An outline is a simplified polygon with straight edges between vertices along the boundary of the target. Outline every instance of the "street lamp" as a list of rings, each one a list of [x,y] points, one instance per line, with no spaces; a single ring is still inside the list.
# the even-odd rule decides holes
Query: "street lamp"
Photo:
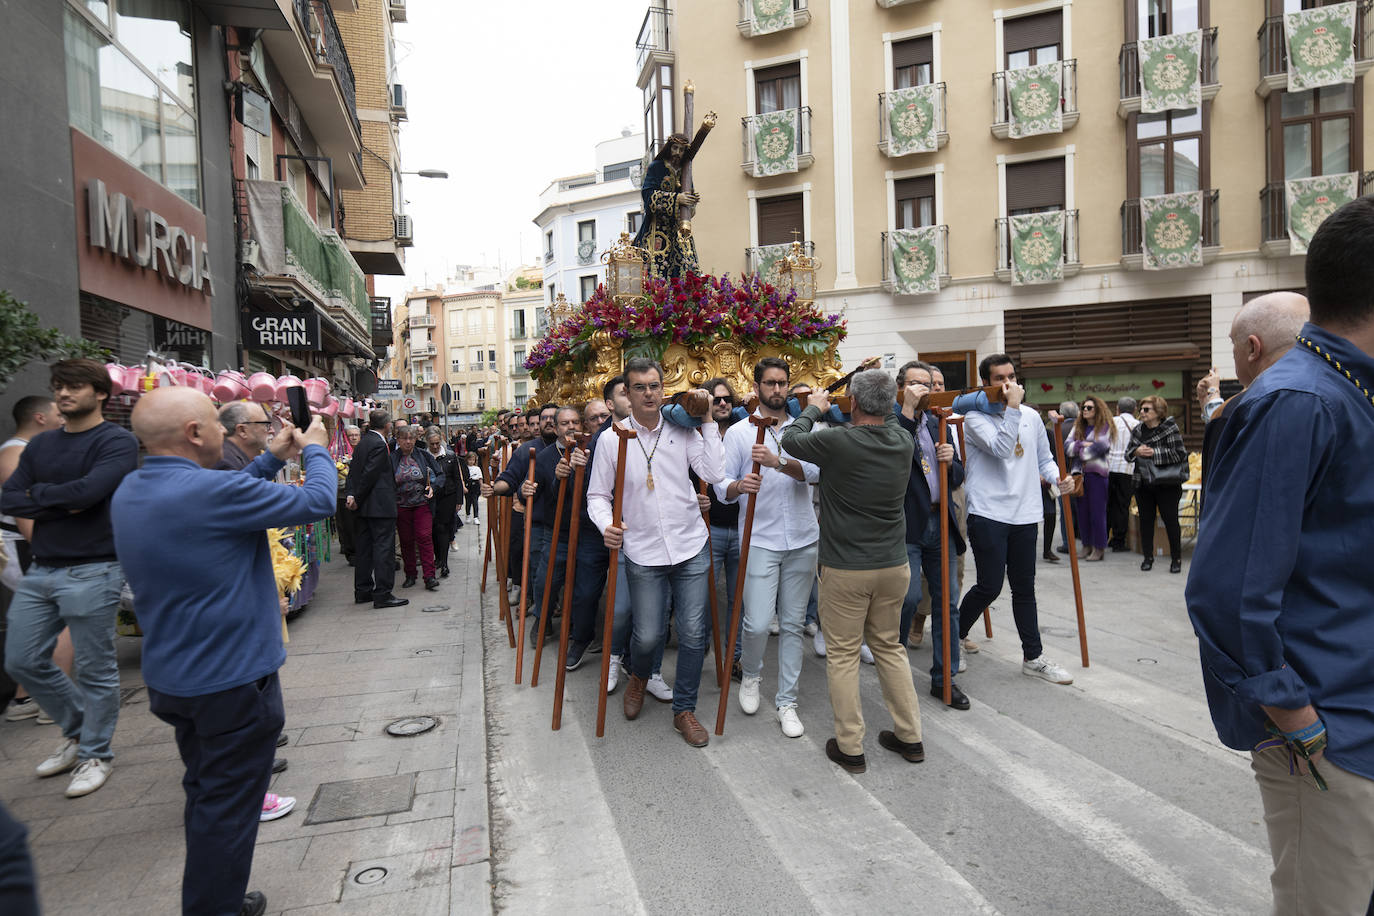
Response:
[[[436,179],[448,179],[449,175],[447,171],[435,169],[423,169],[415,171],[402,171],[401,174],[406,175],[416,175],[420,177]]]

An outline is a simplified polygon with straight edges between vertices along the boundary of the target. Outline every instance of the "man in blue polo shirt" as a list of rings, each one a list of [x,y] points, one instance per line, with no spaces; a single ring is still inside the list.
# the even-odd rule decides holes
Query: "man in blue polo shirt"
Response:
[[[263,913],[267,901],[257,892],[245,896],[261,808],[285,711],[277,672],[284,661],[279,600],[265,528],[300,525],[329,516],[335,508],[337,473],[326,447],[329,436],[318,417],[304,433],[288,427],[242,473],[224,474],[208,470],[221,460],[224,430],[208,397],[190,388],[166,388],[143,395],[132,415],[133,428],[149,454],[141,469],[127,476],[113,497],[112,514],[115,546],[136,599],[143,639],[142,670],[152,712],[173,726],[186,771],[185,859],[181,900],[184,913]],[[270,480],[299,447],[306,476],[301,487],[281,487]]]

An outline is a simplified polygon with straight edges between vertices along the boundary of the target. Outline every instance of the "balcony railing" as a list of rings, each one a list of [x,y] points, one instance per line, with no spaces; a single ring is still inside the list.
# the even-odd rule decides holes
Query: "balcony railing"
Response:
[[[891,130],[891,123],[887,110],[886,102],[888,93],[878,93],[879,149],[886,156],[900,156],[909,154],[895,147],[892,143]],[[948,143],[949,137],[946,116],[946,84],[942,82],[936,84],[937,103],[935,107],[935,116],[936,148],[942,148]]]
[[[360,126],[356,106],[356,79],[329,3],[324,0],[293,0],[297,19],[312,40],[317,63],[329,65],[333,70],[355,128],[360,134]]]
[[[513,340],[523,340],[527,338],[528,334],[527,328],[524,326],[519,326],[512,328],[509,337]]]
[[[1139,199],[1129,199],[1123,202],[1121,209],[1121,249],[1123,259],[1130,259],[1126,266],[1131,267],[1136,266],[1135,260],[1143,258],[1142,228]],[[1204,192],[1202,220],[1202,247],[1206,258],[1206,249],[1220,248],[1220,213],[1219,190],[1211,189]]]
[[[1065,210],[1064,257],[1064,271],[1066,276],[1076,273],[1081,266],[1079,253],[1078,224],[1079,210]],[[995,220],[996,252],[996,270],[998,279],[1009,280],[1011,275],[1010,221],[1006,217]]]
[[[528,376],[529,371],[524,365],[524,360],[516,360],[510,364],[509,376],[520,377]]]
[[[1060,105],[1063,130],[1067,130],[1076,124],[1079,116],[1077,100],[1076,60],[1072,59],[1059,62],[1061,67],[1061,92]],[[1007,86],[1007,71],[1001,71],[993,74],[994,96],[994,115],[991,129],[994,136],[1003,139],[1009,137],[1010,127],[1011,109]]]
[[[372,297],[370,301],[371,317],[371,338],[374,347],[384,347],[390,345],[393,339],[393,331],[391,309],[391,301],[389,297]]]
[[[435,345],[431,344],[420,344],[411,347],[410,356],[411,360],[418,360],[430,358],[437,354],[437,349]]]
[[[746,274],[761,273],[767,282],[777,282],[777,277],[773,267],[782,257],[791,252],[791,243],[746,248]],[[803,253],[809,257],[814,257],[815,247],[814,242],[804,240],[801,244]]]
[[[950,279],[949,264],[949,244],[948,240],[949,230],[947,224],[936,227],[938,231],[938,239],[937,244],[939,260],[938,276],[941,282],[941,286]],[[881,282],[884,287],[891,290],[895,279],[893,275],[892,257],[889,248],[889,232],[883,232],[880,236]]]
[[[409,316],[407,324],[409,328],[430,327],[434,327],[436,323],[435,317],[429,314],[418,314]]]
[[[800,28],[810,23],[811,17],[808,0],[791,0],[792,22],[790,26],[779,27],[766,21],[760,21],[755,14],[753,0],[739,0],[739,18],[737,24],[739,32],[746,37],[772,33],[785,28]]]
[[[815,160],[812,151],[811,122],[811,108],[807,106],[798,109],[798,122],[796,160],[797,171],[811,166]],[[763,115],[741,117],[742,129],[743,152],[741,167],[744,172],[752,176],[755,172],[756,154],[754,143],[755,126]]]
[[[1288,220],[1285,182],[1270,182],[1260,193],[1261,227],[1261,253],[1271,256],[1279,256],[1288,254],[1290,237],[1288,231]],[[1374,196],[1374,171],[1362,172],[1360,183],[1360,196]]]
[[[665,7],[654,6],[648,9],[639,31],[636,43],[637,56],[636,63],[636,72],[642,75],[646,66],[658,62],[672,62],[672,51],[670,43],[670,20],[671,12]]]
[[[1267,97],[1271,91],[1286,89],[1288,64],[1287,45],[1283,15],[1267,17],[1258,29],[1259,81],[1256,91],[1262,97]],[[1358,0],[1356,7],[1354,45],[1355,66],[1356,76],[1362,75],[1374,65],[1374,15],[1370,15],[1374,7],[1374,0]]]
[[[1118,112],[1122,117],[1140,110],[1141,83],[1139,51],[1137,42],[1123,43],[1119,55],[1120,92]],[[1218,28],[1213,27],[1202,30],[1201,79],[1203,101],[1213,99],[1220,88],[1219,71],[1219,44],[1217,38]]]

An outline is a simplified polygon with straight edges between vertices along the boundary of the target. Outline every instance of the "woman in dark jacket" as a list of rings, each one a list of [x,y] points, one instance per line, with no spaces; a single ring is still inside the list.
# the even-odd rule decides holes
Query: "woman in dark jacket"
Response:
[[[1145,555],[1141,565],[1141,571],[1148,571],[1153,567],[1155,516],[1157,510],[1169,538],[1171,555],[1170,573],[1181,573],[1181,538],[1178,514],[1183,482],[1187,479],[1188,456],[1177,424],[1168,414],[1167,402],[1159,396],[1148,396],[1141,401],[1138,410],[1141,421],[1132,432],[1125,458],[1135,461],[1134,481],[1136,489],[1135,497],[1138,509],[1141,546]],[[1173,469],[1180,464],[1184,466],[1182,476],[1167,484],[1145,479],[1151,467],[1157,472]]]
[[[432,427],[426,432],[427,452],[436,463],[445,480],[442,488],[436,488],[433,506],[432,535],[435,562],[441,578],[449,576],[448,555],[457,527],[462,527],[463,523],[457,512],[463,489],[464,468],[461,459],[443,444],[442,435],[437,427]]]
[[[443,473],[431,455],[422,448],[415,447],[420,434],[418,426],[404,426],[396,432],[396,447],[390,455],[397,496],[397,526],[405,575],[403,587],[414,586],[418,572],[423,569],[425,589],[433,590],[438,588],[434,559],[432,501],[445,484]],[[417,569],[417,547],[419,552],[419,569]]]

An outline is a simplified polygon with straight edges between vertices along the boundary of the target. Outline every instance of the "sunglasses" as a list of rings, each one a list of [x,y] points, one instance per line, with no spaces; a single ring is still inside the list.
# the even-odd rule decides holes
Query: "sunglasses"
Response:
[[[714,403],[733,403],[733,398],[726,396],[716,396],[712,398]]]

